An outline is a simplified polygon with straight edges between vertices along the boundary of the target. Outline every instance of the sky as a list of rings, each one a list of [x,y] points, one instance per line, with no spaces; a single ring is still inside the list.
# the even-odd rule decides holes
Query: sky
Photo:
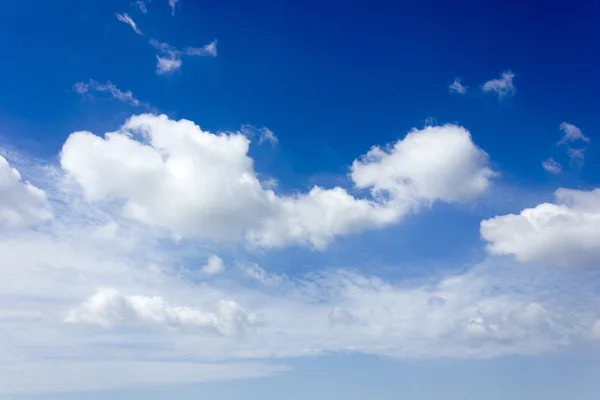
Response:
[[[596,399],[600,397],[600,155],[598,144],[600,4],[595,1],[537,3],[464,1],[460,2],[303,1],[165,0],[47,1],[24,0],[0,5],[0,309],[0,399],[285,399],[529,400]]]

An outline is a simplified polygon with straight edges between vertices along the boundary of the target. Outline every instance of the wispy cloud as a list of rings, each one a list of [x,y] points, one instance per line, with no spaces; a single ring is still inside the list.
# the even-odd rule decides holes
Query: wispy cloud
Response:
[[[501,74],[501,78],[489,80],[481,87],[484,92],[495,92],[500,100],[509,95],[513,95],[516,91],[515,87],[513,83],[513,79],[516,75],[511,71],[506,71]]]
[[[181,67],[182,63],[181,59],[177,58],[170,58],[157,56],[157,63],[156,72],[158,75],[162,75],[167,74],[173,72],[177,70]]]
[[[467,93],[468,87],[461,84],[461,80],[460,78],[456,78],[449,86],[449,90],[451,93],[455,93],[463,95]]]
[[[134,4],[139,8],[140,12],[144,13],[144,14],[148,12],[147,7],[144,1],[142,0],[138,0],[133,3]],[[151,0],[148,0],[148,2],[151,2]]]
[[[582,167],[584,163],[585,156],[584,153],[586,149],[585,148],[575,149],[569,147],[567,151],[567,153],[570,159],[570,162],[571,166]]]
[[[119,14],[117,12],[116,16],[119,21],[129,25],[138,35],[143,35],[142,31],[138,28],[136,24],[133,20],[127,13]]]
[[[193,56],[208,56],[215,57],[217,54],[217,41],[215,40],[208,44],[199,48],[193,47],[189,47],[184,50],[178,49],[165,42],[161,42],[155,39],[150,39],[149,44],[157,50],[159,51],[160,55],[157,55],[157,67],[156,72],[160,75],[172,72],[180,68],[182,64],[182,55]]]
[[[213,56],[213,57],[217,56],[217,41],[215,40],[210,43],[206,45],[199,48],[189,47],[185,49],[184,54],[194,56]]]
[[[566,122],[562,122],[559,126],[559,128],[564,134],[562,138],[557,143],[557,145],[561,145],[580,140],[584,142],[589,143],[590,142],[590,138],[584,135],[580,129],[576,126],[572,124]]]
[[[134,97],[131,91],[122,91],[109,81],[103,84],[95,80],[91,79],[88,83],[78,82],[74,85],[74,90],[82,96],[91,92],[108,93],[114,98],[125,103],[135,106],[139,106],[148,107],[148,105]]]
[[[172,11],[172,15],[176,14],[175,13],[175,10],[176,4],[180,1],[178,0],[169,0],[169,6],[171,7]]]
[[[562,172],[562,165],[553,159],[554,158],[549,158],[549,159],[542,161],[542,167],[548,172],[553,174],[557,174],[561,172]]]
[[[243,125],[242,124],[241,133],[248,137],[252,139],[254,138],[258,138],[258,143],[260,144],[268,142],[274,145],[278,143],[278,139],[272,130],[266,127],[258,128],[251,125],[245,125],[247,124]]]

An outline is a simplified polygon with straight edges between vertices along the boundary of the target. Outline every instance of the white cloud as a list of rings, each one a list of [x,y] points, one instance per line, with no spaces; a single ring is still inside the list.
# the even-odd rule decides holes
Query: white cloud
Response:
[[[531,355],[566,351],[572,346],[584,345],[599,315],[596,305],[600,300],[593,281],[589,276],[494,261],[461,272],[449,271],[440,277],[394,282],[373,275],[342,270],[323,270],[286,278],[286,284],[270,287],[239,282],[195,281],[176,272],[183,259],[199,260],[195,241],[174,252],[172,244],[160,245],[146,228],[138,230],[134,248],[119,250],[120,232],[101,241],[89,233],[102,224],[88,217],[90,209],[79,209],[76,198],[66,197],[71,211],[56,217],[49,231],[23,231],[17,234],[0,231],[0,293],[4,318],[0,338],[0,359],[9,361],[0,364],[0,390],[7,394],[18,391],[91,390],[242,378],[248,376],[264,376],[282,371],[282,367],[267,364],[268,360],[340,353],[357,353],[400,358],[487,358],[524,354]],[[211,370],[209,375],[193,378],[193,370],[179,364],[182,359]],[[76,369],[77,379],[63,380],[58,377]],[[165,370],[177,372],[183,367],[183,378],[163,374]],[[143,375],[114,373],[128,367]],[[254,267],[258,280],[272,276]],[[254,364],[247,361],[264,359],[257,373]],[[233,374],[227,365],[237,365]],[[99,291],[96,287],[119,288]],[[240,304],[253,313],[239,309]]]
[[[119,14],[117,12],[116,16],[119,21],[129,25],[138,35],[143,35],[142,31],[138,28],[136,24],[133,20],[127,13]]]
[[[156,72],[158,75],[162,75],[167,74],[173,72],[177,70],[181,67],[182,63],[181,59],[175,58],[164,58],[157,55],[157,63]]]
[[[175,15],[175,10],[176,4],[180,1],[178,0],[169,0],[169,6],[171,7],[172,11],[172,15]]]
[[[542,161],[542,167],[548,172],[555,174],[562,172],[562,165],[556,161],[552,158],[549,158],[549,159]]]
[[[145,14],[146,14],[148,10],[147,11],[147,6],[143,0],[138,0],[134,3],[144,15]],[[149,2],[151,2],[150,0]]]
[[[184,54],[192,56],[208,56],[217,57],[217,41],[215,40],[210,43],[199,48],[189,47],[185,49]]]
[[[545,203],[523,210],[519,215],[509,214],[482,221],[481,226],[481,235],[488,243],[488,249],[492,254],[507,255],[514,255],[518,261],[533,262],[566,267],[600,267],[600,189],[589,191],[558,189],[555,193],[556,203]]]
[[[222,259],[215,255],[211,255],[208,259],[207,263],[200,269],[204,274],[213,275],[219,274],[225,271],[225,267]]]
[[[217,53],[217,42],[216,40],[200,48],[189,47],[183,51],[176,48],[165,42],[160,42],[155,39],[150,39],[149,44],[159,51],[160,55],[157,55],[157,67],[156,71],[158,75],[160,75],[175,71],[182,66],[182,55],[197,56],[209,56],[216,57]]]
[[[246,277],[256,280],[265,285],[272,286],[277,286],[281,284],[288,278],[282,275],[269,274],[256,263],[239,263],[238,265],[241,270]]]
[[[580,129],[576,126],[572,124],[566,122],[562,122],[559,126],[560,130],[563,132],[563,136],[557,143],[557,145],[561,145],[581,140],[582,141],[588,143],[590,142],[590,138],[584,135]]]
[[[47,220],[52,218],[52,213],[44,191],[34,186],[30,183],[22,180],[20,173],[14,168],[12,168],[4,157],[0,156],[0,225],[12,227],[19,227],[33,224]]]
[[[336,236],[388,225],[397,221],[408,212],[436,201],[465,201],[485,191],[495,173],[487,167],[487,154],[473,144],[469,132],[462,128],[451,125],[414,130],[388,152],[376,146],[363,158],[354,162],[350,176],[357,188],[370,188],[374,200],[356,198],[340,187],[326,189],[314,186],[308,193],[291,196],[280,196],[261,185],[253,168],[253,161],[248,155],[250,140],[240,133],[218,134],[203,131],[189,120],[172,121],[165,116],[146,114],[130,118],[119,132],[107,133],[103,139],[88,132],[74,132],[63,146],[61,165],[83,188],[87,198],[92,201],[124,200],[123,212],[133,219],[168,230],[178,236],[196,236],[226,240],[245,239],[253,245],[265,247],[281,247],[290,243],[307,244],[323,249]]]
[[[142,102],[133,96],[132,92],[128,90],[124,92],[118,89],[110,80],[103,84],[95,80],[90,79],[89,83],[77,82],[74,86],[75,91],[82,96],[90,92],[109,93],[114,98],[122,102],[135,106],[139,106],[148,107],[148,105]]]
[[[495,92],[500,100],[509,95],[513,95],[516,90],[513,83],[514,73],[510,71],[506,71],[501,74],[501,78],[497,79],[493,79],[488,81],[481,87],[484,92]]]
[[[246,328],[260,324],[258,317],[254,314],[248,312],[233,300],[220,300],[214,313],[206,312],[194,307],[172,306],[160,296],[149,297],[137,295],[127,296],[114,289],[106,288],[100,290],[86,300],[78,307],[69,311],[64,322],[71,323],[96,324],[105,327],[109,327],[119,324],[139,324],[159,325],[171,328],[196,328],[211,334],[215,334],[223,336],[242,336]]]
[[[466,94],[468,87],[461,84],[461,80],[460,78],[456,78],[449,86],[449,91],[452,93],[462,94],[460,95]]]
[[[467,200],[484,192],[490,184],[490,179],[497,175],[488,166],[489,162],[488,155],[473,143],[470,133],[464,128],[454,125],[428,126],[421,130],[413,129],[404,139],[400,140],[388,149],[375,146],[361,159],[353,162],[351,176],[358,188],[370,188],[374,198],[390,198],[390,202],[409,204],[421,201],[427,202],[442,201],[450,202]]]

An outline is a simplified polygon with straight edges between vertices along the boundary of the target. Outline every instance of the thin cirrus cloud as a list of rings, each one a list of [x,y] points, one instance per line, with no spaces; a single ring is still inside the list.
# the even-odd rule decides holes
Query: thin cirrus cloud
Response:
[[[139,29],[137,25],[130,16],[126,13],[121,14],[117,13],[116,17],[119,21],[129,25],[134,31],[136,33],[139,35],[143,35],[143,32]]]
[[[101,93],[108,93],[112,98],[136,107],[148,107],[148,104],[142,102],[133,96],[133,94],[130,90],[124,91],[120,90],[116,85],[109,81],[105,83],[101,83],[91,78],[88,83],[82,82],[77,82],[74,86],[75,91],[82,96],[84,96],[92,92]]]
[[[248,155],[250,140],[242,133],[214,134],[204,131],[189,120],[172,120],[164,115],[143,114],[130,118],[119,131],[100,137],[88,132],[75,132],[65,142],[61,156],[61,165],[82,188],[88,201],[100,202],[111,198],[123,200],[123,213],[131,219],[169,230],[175,235],[210,238],[220,240],[243,240],[254,247],[282,247],[292,244],[308,245],[323,250],[335,237],[395,224],[409,213],[436,202],[463,202],[478,196],[487,189],[496,173],[489,168],[487,154],[473,143],[469,132],[460,126],[448,125],[415,129],[388,149],[375,147],[352,164],[350,178],[356,187],[370,190],[371,197],[357,198],[341,187],[327,188],[315,186],[308,192],[291,196],[282,196],[262,186],[253,167],[253,161]],[[131,156],[141,162],[131,164]],[[134,138],[147,138],[143,142]]]
[[[172,15],[175,15],[175,10],[176,6],[179,1],[180,0],[169,0],[169,5],[172,11]]]
[[[157,56],[157,63],[156,74],[161,75],[171,73],[181,68],[182,62],[182,56],[201,56],[216,57],[217,53],[217,41],[215,40],[208,44],[201,47],[188,47],[183,50],[178,49],[165,42],[160,42],[155,39],[150,39],[149,44],[160,52]]]
[[[501,100],[507,96],[512,95],[516,92],[516,89],[513,82],[515,75],[512,71],[506,71],[502,73],[500,78],[494,79],[488,81],[483,84],[482,88],[483,92],[494,93],[497,95],[499,100]]]
[[[582,133],[581,129],[574,125],[567,122],[563,122],[559,125],[559,129],[563,132],[563,136],[557,143],[557,145],[562,145],[578,141],[582,141],[586,143],[590,143],[590,138],[586,136]]]
[[[448,86],[450,93],[455,93],[463,95],[467,93],[469,87],[462,85],[461,80],[460,78],[457,78]]]
[[[563,168],[561,164],[556,161],[552,158],[549,158],[549,159],[542,161],[542,165],[543,169],[550,173],[555,174],[561,173]]]
[[[133,5],[134,3],[143,14],[146,14],[148,10],[147,7],[147,6],[144,0],[138,0],[133,3]],[[148,0],[148,2],[151,2],[151,0]]]
[[[240,132],[245,135],[251,139],[258,138],[259,145],[260,144],[267,142],[274,146],[274,145],[278,144],[279,140],[273,131],[266,127],[258,128],[251,125],[244,124],[241,128]]]

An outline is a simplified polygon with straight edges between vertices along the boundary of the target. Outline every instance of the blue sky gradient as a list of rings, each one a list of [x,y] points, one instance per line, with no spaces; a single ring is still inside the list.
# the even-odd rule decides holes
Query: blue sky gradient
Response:
[[[0,155],[7,164],[0,167],[0,215],[0,297],[0,340],[8,344],[0,357],[0,399],[182,399],[204,397],[217,400],[278,398],[297,399],[567,399],[599,399],[600,345],[600,235],[600,161],[598,146],[600,3],[593,1],[536,3],[426,0],[396,4],[378,1],[177,1],[171,9],[168,0],[143,1],[146,13],[133,1],[24,0],[0,5]],[[123,137],[164,157],[189,154],[191,144],[162,148],[151,140],[161,122],[149,116],[149,136],[124,126],[131,116],[145,114],[168,116],[169,130],[185,132],[182,118],[231,141],[202,153],[206,163],[198,176],[212,176],[212,165],[224,165],[188,205],[184,200],[193,189],[169,192],[172,182],[154,186],[123,169],[111,175],[111,164],[134,169],[158,158],[135,158],[135,148],[105,147],[96,154],[90,138],[75,142],[73,132],[127,132]],[[343,200],[337,198],[322,215],[315,211],[315,232],[331,228],[321,249],[307,238],[285,240],[295,226],[274,218],[264,241],[253,247],[247,237],[263,227],[262,208],[235,191],[231,208],[204,214],[199,201],[226,186],[238,171],[257,176],[256,196],[266,196],[272,178],[274,203],[305,199],[313,187],[342,189],[353,202],[364,201],[383,212],[345,227],[320,226]],[[361,186],[353,173],[374,145],[392,154],[394,143],[408,144],[404,157],[419,150],[410,146],[409,131],[424,141],[430,131],[453,140],[454,124],[470,132],[467,141],[419,157],[378,193],[374,187],[393,167],[376,169],[374,183]],[[247,321],[222,328],[221,339],[196,332],[182,320],[168,322],[179,305],[194,314],[224,298],[242,304]],[[494,171],[469,196],[443,192],[443,173],[464,157],[473,161],[457,167],[456,190],[482,171]],[[144,318],[135,296],[165,299],[166,328]],[[196,364],[240,363],[215,379],[197,379]],[[483,87],[509,70],[515,74],[505,97]],[[149,379],[108,376],[135,363],[156,363],[144,370]],[[157,56],[182,62],[168,73],[157,73]],[[219,255],[223,270],[209,274],[202,269],[210,255]],[[584,135],[560,145],[565,121]],[[411,303],[442,296],[442,312]],[[96,290],[111,298],[94,309],[85,308]],[[415,206],[402,209],[406,186],[418,193]],[[217,52],[197,57],[184,52],[212,43]],[[238,157],[233,137],[249,138],[248,152]],[[146,214],[134,217],[120,206],[135,200]],[[449,163],[423,178],[419,173],[438,160]],[[77,378],[86,373],[82,384],[52,384],[54,380]],[[26,188],[25,180],[46,193],[42,200]],[[464,94],[448,89],[457,78],[466,89]],[[232,225],[225,238],[209,230],[215,217],[214,231]],[[141,34],[115,16],[129,15]],[[193,235],[180,227],[198,217]],[[561,170],[550,171],[541,164],[552,158]],[[151,379],[180,361],[167,378]],[[150,40],[169,44],[171,50],[159,50]],[[437,322],[444,320],[450,330],[439,333]],[[8,165],[19,171],[22,180],[12,178]],[[312,202],[299,215],[312,217]],[[381,223],[385,212],[400,213]],[[355,207],[338,218],[361,213]],[[267,127],[277,140],[264,139]]]

